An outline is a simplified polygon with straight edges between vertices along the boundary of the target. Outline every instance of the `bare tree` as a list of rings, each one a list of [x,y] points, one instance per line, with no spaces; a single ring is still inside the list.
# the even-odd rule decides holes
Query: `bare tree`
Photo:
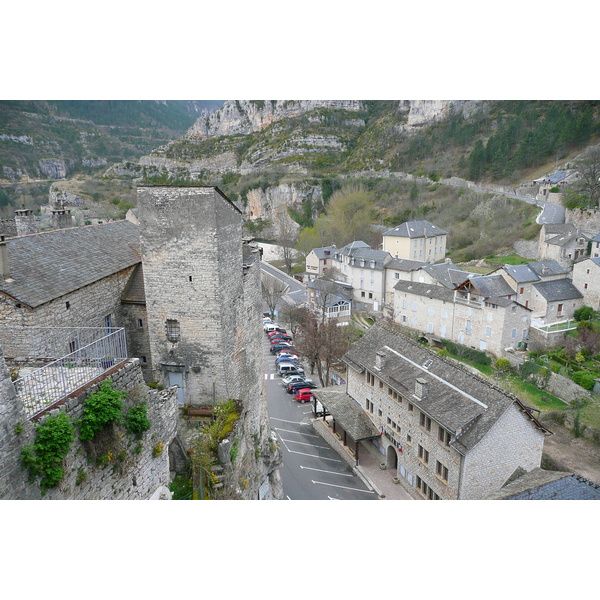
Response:
[[[277,228],[277,236],[276,240],[281,252],[287,274],[291,275],[294,259],[296,252],[295,248],[298,238],[298,226],[291,218],[286,210],[282,209],[276,212],[274,220]]]
[[[590,206],[597,207],[600,203],[600,147],[596,146],[588,151],[575,162],[575,166],[579,173],[580,179],[575,183],[573,187],[584,194],[589,198]]]
[[[311,375],[316,370],[322,386],[328,386],[330,379],[331,369],[348,350],[351,340],[351,332],[349,327],[340,326],[338,320],[330,318],[323,321],[312,309],[304,308],[302,315],[302,322],[298,332],[295,337],[295,343],[302,356],[306,358],[310,365]]]
[[[272,318],[273,318],[278,305],[283,297],[288,291],[288,285],[282,282],[278,279],[266,273],[261,273],[261,282],[262,296],[269,309]]]

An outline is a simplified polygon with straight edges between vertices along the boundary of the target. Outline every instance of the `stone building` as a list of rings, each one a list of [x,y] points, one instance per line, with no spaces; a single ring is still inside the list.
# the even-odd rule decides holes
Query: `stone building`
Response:
[[[91,226],[64,229],[6,239],[0,245],[0,327],[125,327],[130,356],[138,357],[146,380],[177,387],[179,404],[212,405],[221,400],[235,399],[242,409],[236,432],[237,461],[228,465],[233,480],[247,481],[238,492],[243,499],[280,497],[281,493],[278,469],[280,457],[271,437],[264,393],[259,250],[242,241],[242,214],[216,187],[141,187],[138,191],[140,225],[126,220]],[[65,356],[77,345],[74,340],[64,338]]]
[[[570,268],[577,259],[586,255],[588,243],[591,238],[588,234],[579,229],[572,223],[557,223],[555,224],[544,224],[540,232],[539,243],[539,255],[541,260],[555,260],[561,264],[564,268]]]
[[[435,263],[445,258],[447,238],[447,232],[427,221],[423,220],[406,222],[383,233],[383,250],[395,258],[418,260],[430,263]]]
[[[600,257],[593,257],[578,262],[573,266],[572,277],[573,285],[580,291],[583,296],[583,304],[591,307],[596,310],[600,310]]]
[[[327,271],[332,269],[334,255],[336,250],[336,246],[327,246],[329,247],[315,248],[307,255],[305,262],[305,270],[306,278],[310,281],[323,276]]]
[[[347,366],[345,393],[328,387],[314,392],[334,421],[344,423],[344,417],[360,408],[363,417],[356,416],[352,430],[363,438],[358,444],[344,431],[337,431],[358,454],[360,444],[373,444],[381,454],[382,464],[413,497],[429,499],[484,499],[498,491],[517,473],[532,471],[540,466],[544,439],[550,432],[539,423],[530,409],[516,397],[497,388],[478,376],[412,340],[382,325],[374,325],[343,358]]]
[[[497,357],[502,357],[508,349],[519,349],[526,338],[529,330],[531,310],[506,297],[491,295],[468,295],[460,291],[425,283],[399,281],[395,287],[394,321],[422,333],[432,340],[445,339],[487,352]]]

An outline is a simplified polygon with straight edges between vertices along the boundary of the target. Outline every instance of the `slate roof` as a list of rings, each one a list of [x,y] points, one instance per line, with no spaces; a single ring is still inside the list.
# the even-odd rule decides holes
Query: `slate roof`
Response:
[[[561,301],[579,298],[583,298],[582,294],[572,283],[570,279],[560,279],[537,283],[532,286],[541,293],[547,302]]]
[[[56,230],[13,238],[6,240],[9,264],[9,277],[0,280],[0,291],[32,308],[36,307],[141,262],[139,234],[139,228],[127,219],[103,224]]]
[[[347,303],[352,301],[352,297],[344,292],[340,285],[334,282],[329,281],[325,281],[321,279],[315,279],[306,285],[307,288],[321,291],[325,291],[328,295],[326,299],[326,308],[334,305],[341,301],[342,302]]]
[[[407,259],[396,258],[392,258],[386,265],[386,269],[392,269],[396,270],[409,272],[414,271],[429,264],[423,261],[419,261]]]
[[[317,257],[321,260],[333,257],[336,251],[337,250],[335,246],[329,246],[327,247],[315,248],[312,250]],[[329,251],[329,254],[325,253]]]
[[[504,297],[515,294],[515,292],[504,278],[500,275],[489,275],[485,276],[478,276],[472,277],[468,280],[479,294],[484,298],[499,297]]]
[[[409,221],[388,230],[383,234],[384,236],[405,237],[411,238],[432,237],[447,234],[447,232],[433,224],[425,220],[419,221]]]
[[[355,241],[338,250],[339,253],[357,259],[364,259],[365,261],[375,261],[375,269],[383,269],[384,265],[390,258],[390,253],[383,251],[371,249],[368,245],[360,241]],[[367,263],[365,266],[369,266]]]
[[[591,237],[591,241],[596,242],[600,241],[600,233],[597,233],[592,239]]]
[[[495,500],[600,500],[600,485],[573,473],[554,471],[548,471],[538,468],[523,475],[514,481],[506,485],[498,492],[489,498]]]
[[[134,269],[132,273],[125,289],[121,297],[122,302],[136,304],[146,304],[145,290],[143,274],[143,266],[140,262]]]
[[[355,441],[359,441],[373,438],[377,438],[381,435],[379,431],[358,403],[336,385],[328,388],[316,388],[312,390],[313,394],[321,403],[339,424]]]
[[[434,284],[408,281],[400,281],[394,286],[394,290],[401,292],[408,293],[424,297],[428,297],[449,302],[454,302],[454,291],[445,287]]]
[[[458,268],[457,266],[450,262],[443,262],[445,263],[433,264],[427,264],[423,266],[423,270],[427,272],[432,277],[442,285],[453,290],[459,285],[465,282],[469,277],[469,273]]]
[[[545,261],[539,261],[528,263],[524,265],[504,265],[502,268],[518,283],[525,283],[537,281],[544,277],[560,275],[566,275],[569,271],[563,267],[555,260],[547,260]]]
[[[509,407],[515,405],[533,425],[545,434],[551,433],[534,418],[530,410],[516,397],[495,387],[477,375],[450,361],[407,337],[380,324],[370,328],[342,359],[349,367],[361,372],[367,369],[403,396],[453,434],[451,445],[464,455],[479,442]],[[417,399],[414,395],[416,378],[423,378],[427,383],[427,392],[423,398]],[[376,355],[379,351],[385,354],[384,366],[379,370],[375,365]]]

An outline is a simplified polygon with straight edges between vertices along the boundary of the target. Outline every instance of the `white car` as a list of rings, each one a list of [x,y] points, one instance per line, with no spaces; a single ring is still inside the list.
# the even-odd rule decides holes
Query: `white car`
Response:
[[[312,379],[308,378],[305,377],[300,375],[294,374],[295,375],[290,375],[282,379],[282,383],[283,387],[287,388],[287,386],[291,383],[296,382],[300,382],[304,381],[312,383]]]

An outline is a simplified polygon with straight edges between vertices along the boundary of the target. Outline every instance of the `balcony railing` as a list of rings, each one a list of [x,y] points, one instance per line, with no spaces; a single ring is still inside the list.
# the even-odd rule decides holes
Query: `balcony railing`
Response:
[[[127,359],[126,337],[124,328],[53,328],[27,327],[15,328],[0,328],[0,340],[8,366],[18,367],[20,376],[14,383],[17,395],[24,405],[28,418],[32,418],[99,376],[115,365]]]

